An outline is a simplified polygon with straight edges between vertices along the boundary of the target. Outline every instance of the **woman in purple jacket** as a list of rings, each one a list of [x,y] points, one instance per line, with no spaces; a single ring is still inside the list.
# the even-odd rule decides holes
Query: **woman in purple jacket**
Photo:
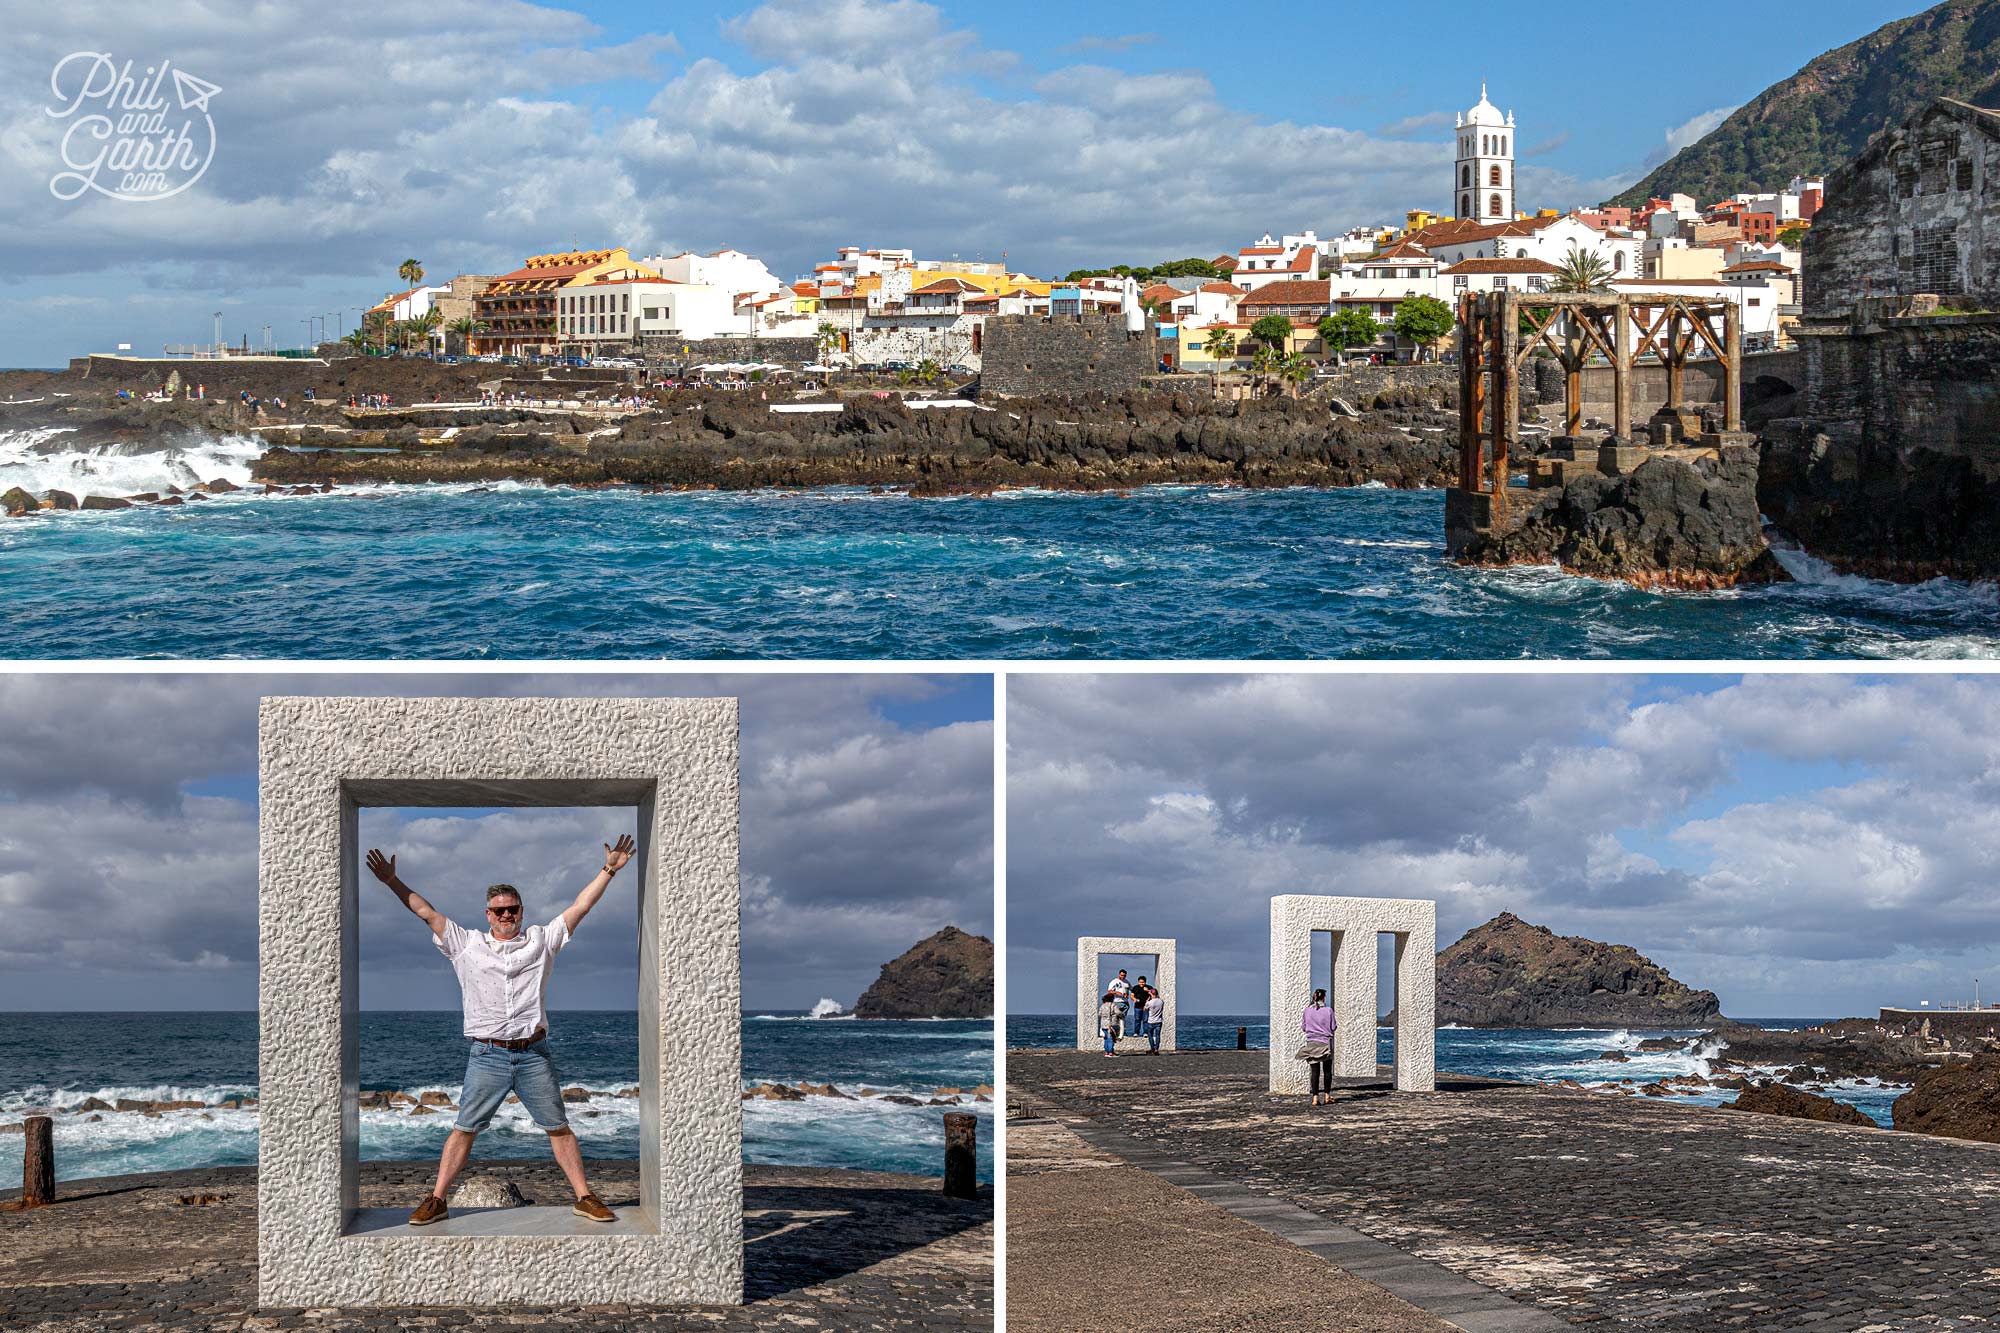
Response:
[[[1318,1107],[1324,1099],[1330,1105],[1332,1088],[1332,1043],[1337,1023],[1332,1009],[1325,1003],[1326,993],[1323,988],[1314,990],[1311,1001],[1302,1014],[1302,1030],[1308,1042],[1324,1045],[1326,1054],[1309,1062],[1313,1106]]]

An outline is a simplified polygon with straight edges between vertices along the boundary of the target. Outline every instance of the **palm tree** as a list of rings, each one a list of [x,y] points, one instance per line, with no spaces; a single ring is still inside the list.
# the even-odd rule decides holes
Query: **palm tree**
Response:
[[[442,311],[435,305],[431,305],[415,323],[420,327],[422,337],[427,341],[435,337],[437,331],[443,323]]]
[[[840,330],[831,321],[823,321],[818,324],[815,336],[817,350],[822,357],[829,355],[838,348],[840,337]]]
[[[1562,262],[1556,265],[1557,273],[1550,283],[1551,290],[1560,293],[1584,293],[1606,291],[1612,272],[1611,267],[1595,250],[1586,252],[1573,248]]]
[[[382,311],[372,310],[364,316],[364,327],[368,341],[372,345],[386,348],[388,340],[388,315]]]
[[[471,339],[486,327],[473,316],[462,316],[446,326],[448,332],[457,336],[462,350],[469,350]]]
[[[925,358],[920,361],[915,371],[916,377],[920,382],[928,384],[937,379],[941,372],[941,368],[933,359]]]
[[[1277,367],[1280,377],[1290,386],[1293,396],[1297,398],[1302,385],[1313,375],[1313,365],[1302,353],[1292,353],[1284,356]]]
[[[397,270],[398,276],[412,287],[419,285],[422,281],[425,271],[422,265],[418,260],[412,258],[404,260]]]
[[[358,351],[365,351],[370,345],[369,335],[362,330],[358,329],[347,333],[340,341]]]
[[[1217,326],[1212,328],[1203,346],[1205,352],[1217,361],[1232,359],[1236,348],[1236,338],[1226,327]]]

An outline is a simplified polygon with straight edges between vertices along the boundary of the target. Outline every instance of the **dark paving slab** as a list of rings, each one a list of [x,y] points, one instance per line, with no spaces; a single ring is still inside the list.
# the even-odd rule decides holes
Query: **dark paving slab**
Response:
[[[1346,1232],[1447,1269],[1568,1322],[1663,1330],[1796,1329],[1864,1331],[1994,1329],[2000,1313],[2000,1151],[1987,1145],[1474,1079],[1441,1081],[1436,1096],[1396,1095],[1357,1079],[1329,1109],[1265,1092],[1264,1052],[1195,1052],[1118,1062],[1071,1052],[1010,1051],[1010,1097],[1019,1091],[1077,1118],[1106,1146],[1120,1141],[1224,1182],[1203,1198],[1236,1192],[1295,1205],[1329,1229],[1327,1258],[1374,1282],[1397,1261],[1351,1245]]]
[[[71,1330],[126,1329],[223,1330],[258,1329],[391,1330],[403,1328],[617,1330],[798,1331],[991,1330],[994,1326],[994,1213],[990,1192],[973,1202],[945,1199],[936,1179],[845,1170],[747,1166],[745,1195],[748,1304],[741,1307],[562,1307],[484,1311],[438,1308],[337,1311],[256,1307],[256,1168],[217,1168],[62,1183],[54,1207],[22,1212],[0,1211],[0,1329]],[[361,1166],[362,1207],[407,1210],[427,1192],[436,1168],[428,1163],[368,1163]],[[473,1172],[503,1174],[537,1202],[568,1199],[569,1193],[553,1163],[474,1161]],[[636,1202],[636,1162],[592,1162],[591,1183],[614,1210]]]

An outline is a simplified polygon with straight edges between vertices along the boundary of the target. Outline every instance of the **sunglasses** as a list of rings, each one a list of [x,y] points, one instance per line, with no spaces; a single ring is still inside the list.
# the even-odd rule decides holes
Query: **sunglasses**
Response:
[[[516,916],[520,915],[523,909],[519,903],[511,906],[488,906],[487,911],[492,914],[505,917]]]

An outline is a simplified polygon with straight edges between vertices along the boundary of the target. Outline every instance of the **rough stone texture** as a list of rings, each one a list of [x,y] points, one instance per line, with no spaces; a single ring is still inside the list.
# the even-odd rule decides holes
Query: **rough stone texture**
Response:
[[[1744,354],[1742,379],[1746,387],[1767,376],[1799,390],[1804,384],[1805,366],[1802,352],[1794,350]],[[1636,423],[1648,419],[1667,402],[1668,370],[1656,361],[1636,363],[1631,369],[1633,418]],[[1615,375],[1609,364],[1586,365],[1580,373],[1584,415],[1610,420],[1615,412]],[[1713,359],[1691,359],[1684,365],[1683,396],[1687,403],[1697,405],[1721,402],[1724,377],[1721,364]],[[1553,398],[1544,401],[1562,402],[1565,395],[1559,386]],[[1560,367],[1548,359],[1537,364],[1555,366],[1560,386]]]
[[[1109,1061],[1072,1051],[1008,1052],[1009,1098],[1028,1090],[1189,1163],[1468,1276],[1581,1326],[1695,1333],[1723,1330],[1990,1330],[2000,1318],[2000,1151],[1984,1145],[1656,1101],[1442,1076],[1435,1097],[1385,1097],[1379,1081],[1341,1094],[1330,1109],[1267,1093],[1263,1053],[1184,1050],[1170,1059]]]
[[[1917,1133],[2000,1143],[2000,1053],[1987,1053],[1966,1061],[1957,1061],[1919,1075],[1914,1087],[1895,1101],[1891,1109],[1894,1128]]]
[[[1303,1093],[1309,1089],[1309,1066],[1294,1057],[1302,1042],[1300,1015],[1311,997],[1313,932],[1331,932],[1333,953],[1329,998],[1336,1018],[1333,1071],[1336,1076],[1373,1075],[1376,1069],[1378,933],[1395,934],[1395,1087],[1402,1091],[1430,1091],[1434,1087],[1436,908],[1432,900],[1293,894],[1270,899],[1270,960],[1268,1086],[1272,1092]]]
[[[1078,937],[1076,963],[1077,1049],[1103,1051],[1097,1012],[1102,997],[1097,985],[1100,959],[1105,954],[1151,956],[1156,962],[1146,975],[1160,987],[1163,1001],[1161,1051],[1176,1050],[1177,991],[1176,939],[1161,937]],[[1120,1048],[1150,1049],[1150,1040],[1126,1036],[1118,1040]]]
[[[1090,315],[1049,317],[1018,315],[988,317],[983,335],[980,389],[982,395],[1014,396],[1134,391],[1142,379],[1158,371],[1157,337],[1150,323],[1143,333],[1128,336],[1122,315]]]
[[[1811,552],[1845,571],[1909,582],[1935,577],[1991,578],[2000,573],[2000,316],[1876,316],[1880,303],[1863,302],[1855,321],[1803,334],[1809,377],[1800,417],[1772,422],[1767,427],[1757,498],[1772,522]]]
[[[817,341],[811,337],[730,337],[692,340],[658,336],[646,336],[641,339],[640,353],[648,363],[657,367],[674,367],[726,362],[756,361],[796,367],[817,363],[820,353]]]
[[[378,1333],[416,1328],[607,1333],[649,1328],[668,1333],[824,1333],[861,1329],[900,1333],[989,1330],[994,1326],[993,1198],[987,1188],[976,1201],[945,1198],[936,1178],[815,1168],[747,1166],[741,1244],[747,1261],[745,1304],[663,1307],[634,1304],[579,1304],[543,1298],[495,1310],[438,1305],[359,1309],[264,1305],[257,1292],[256,1168],[217,1168],[68,1182],[57,1206],[19,1215],[0,1213],[0,1328],[56,1333],[98,1333],[106,1328],[238,1331],[278,1328]],[[372,1207],[411,1207],[429,1188],[434,1162],[368,1163],[361,1168],[361,1202]],[[635,1205],[639,1189],[637,1162],[589,1161],[591,1181],[615,1210]],[[474,1158],[481,1168],[504,1169],[537,1198],[568,1198],[559,1170],[550,1161],[490,1162]]]
[[[1453,489],[1447,497],[1447,542],[1462,562],[1475,565],[1558,564],[1566,571],[1621,580],[1643,587],[1714,589],[1789,579],[1764,540],[1758,505],[1758,457],[1753,448],[1732,445],[1713,453],[1695,451],[1691,460],[1655,454],[1624,475],[1586,474],[1557,486],[1510,490],[1505,525],[1492,526],[1490,497]]]
[[[994,953],[991,940],[947,926],[883,966],[880,975],[856,1001],[852,1012],[859,1018],[916,1019],[935,1017],[958,1018],[987,1018],[994,1013]]]
[[[1437,957],[1438,1021],[1463,1027],[1520,1028],[1594,1027],[1693,1028],[1716,1022],[1720,1012],[1713,992],[1692,990],[1629,946],[1561,936],[1505,912],[1470,931]]]
[[[259,1295],[264,1304],[311,1306],[600,1302],[730,1302],[742,1299],[737,702],[733,699],[509,699],[265,698],[260,709],[260,1028],[286,1038],[260,1044]],[[651,1235],[595,1237],[389,1237],[346,1234],[358,1202],[358,810],[365,805],[633,805],[639,808],[640,1199]]]
[[[1737,1065],[1789,1068],[1807,1067],[1835,1078],[1871,1077],[1894,1082],[1908,1082],[1940,1062],[1942,1055],[1928,1048],[1920,1035],[1868,1020],[1845,1020],[1798,1030],[1761,1028],[1727,1021],[1703,1033],[1695,1042],[1698,1047],[1720,1043],[1728,1062]]]
[[[1826,179],[1826,201],[1805,239],[1803,313],[1806,319],[1846,316],[1864,299],[1925,293],[1963,295],[1985,309],[2000,305],[2000,114],[1941,97],[1883,134]]]
[[[1817,1121],[1875,1128],[1875,1122],[1857,1109],[1828,1097],[1800,1090],[1781,1083],[1766,1082],[1744,1089],[1726,1109]]]

